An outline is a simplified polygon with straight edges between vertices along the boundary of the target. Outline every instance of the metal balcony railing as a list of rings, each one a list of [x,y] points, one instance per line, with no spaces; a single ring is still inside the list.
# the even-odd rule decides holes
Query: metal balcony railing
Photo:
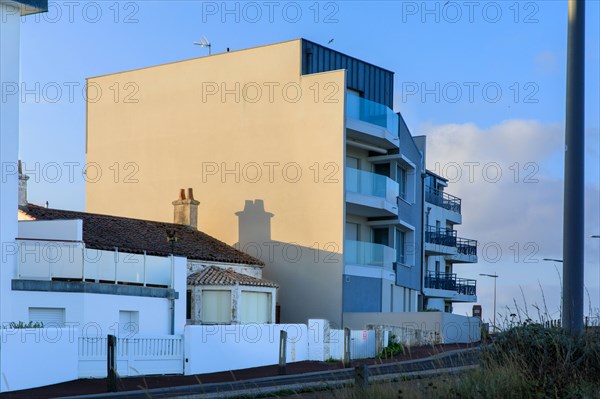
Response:
[[[456,247],[457,241],[456,230],[444,228],[437,228],[434,226],[427,226],[425,234],[425,241],[428,243],[447,246],[452,247]]]
[[[427,202],[432,204],[449,210],[459,214],[461,213],[461,199],[455,196],[450,195],[443,191],[430,186],[426,186],[425,193]]]
[[[458,237],[456,230],[444,228],[437,228],[434,226],[427,226],[425,234],[425,242],[433,244],[442,245],[450,247],[457,247],[457,254],[477,256],[477,241],[475,240]]]
[[[457,241],[456,248],[457,246],[457,251],[459,254],[476,256],[477,254],[477,246],[478,244],[476,240],[467,239],[459,237],[457,237]]]
[[[428,272],[425,278],[425,288],[438,289],[453,291],[463,295],[476,295],[476,280],[470,279],[458,278],[455,273],[433,272]]]

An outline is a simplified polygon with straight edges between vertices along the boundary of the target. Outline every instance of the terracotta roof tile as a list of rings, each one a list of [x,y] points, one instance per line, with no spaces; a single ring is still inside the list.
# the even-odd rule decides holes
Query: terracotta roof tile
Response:
[[[88,248],[103,250],[114,250],[116,246],[120,251],[131,253],[143,253],[145,250],[148,255],[165,256],[171,255],[171,243],[167,241],[167,235],[174,233],[178,240],[174,243],[173,252],[175,256],[184,256],[191,260],[195,260],[258,265],[265,265],[262,261],[240,251],[227,244],[191,227],[177,224],[82,212],[52,209],[29,204],[25,207],[20,207],[21,211],[37,220],[60,220],[79,219],[83,220],[83,240]]]
[[[188,277],[188,285],[196,286],[203,285],[237,285],[271,287],[278,288],[278,284],[267,280],[257,278],[236,272],[230,269],[226,269],[215,266],[209,266],[202,270],[191,274]]]

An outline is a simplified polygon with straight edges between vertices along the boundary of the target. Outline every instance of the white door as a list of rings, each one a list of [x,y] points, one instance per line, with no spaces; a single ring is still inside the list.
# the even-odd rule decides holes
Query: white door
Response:
[[[139,312],[135,311],[119,311],[119,323],[118,336],[124,338],[130,338],[139,332]]]

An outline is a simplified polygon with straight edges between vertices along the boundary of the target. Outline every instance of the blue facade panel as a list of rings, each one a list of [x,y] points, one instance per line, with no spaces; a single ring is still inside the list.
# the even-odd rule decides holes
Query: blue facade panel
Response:
[[[343,312],[381,312],[382,294],[381,290],[382,286],[382,279],[344,275],[343,296]]]
[[[402,117],[399,117],[399,145],[401,154],[403,155],[415,165],[415,200],[414,204],[409,204],[401,200],[398,200],[399,218],[414,226],[415,230],[415,246],[409,250],[414,251],[415,259],[415,264],[409,268],[399,265],[396,269],[396,284],[416,290],[421,290],[422,272],[422,255],[424,250],[422,241],[423,227],[423,173],[425,172],[423,168],[423,155],[416,144]]]

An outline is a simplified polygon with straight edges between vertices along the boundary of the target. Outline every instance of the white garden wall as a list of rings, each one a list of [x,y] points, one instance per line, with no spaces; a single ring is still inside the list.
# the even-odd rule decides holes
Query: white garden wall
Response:
[[[1,329],[0,355],[3,366],[0,381],[0,392],[19,390],[70,381],[78,378],[78,350],[77,345],[79,333],[77,329],[63,328],[64,329],[50,328],[12,329]]]
[[[308,330],[307,325],[301,324],[240,324],[236,325],[205,325],[185,326],[185,375],[224,371],[278,364],[280,330],[287,331],[287,362],[293,362],[309,360]]]

